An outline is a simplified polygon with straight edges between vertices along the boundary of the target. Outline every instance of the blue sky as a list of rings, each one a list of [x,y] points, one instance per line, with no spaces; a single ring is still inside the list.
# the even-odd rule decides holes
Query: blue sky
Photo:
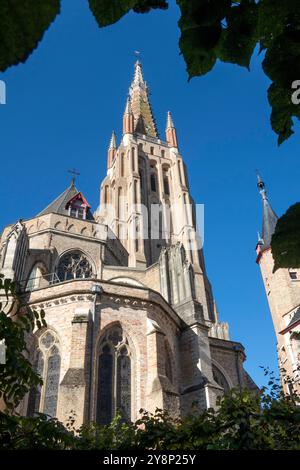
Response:
[[[218,63],[213,72],[188,83],[184,60],[179,54],[178,44],[179,32],[177,25],[179,12],[173,0],[168,11],[156,11],[146,15],[129,14],[115,25],[100,30],[84,0],[63,0],[61,14],[46,34],[41,44],[25,64],[11,68],[0,76],[7,86],[7,104],[0,107],[0,153],[1,157],[0,194],[2,205],[0,227],[22,218],[26,219],[36,215],[70,183],[68,168],[76,167],[81,173],[77,185],[95,209],[99,203],[99,184],[105,175],[107,148],[112,129],[121,137],[122,116],[129,84],[133,75],[134,50],[141,50],[144,75],[150,87],[153,108],[160,132],[164,138],[166,111],[171,110],[177,129],[181,152],[188,168],[191,191],[196,203],[205,203],[205,251],[207,268],[222,320],[230,323],[231,339],[243,342],[247,355],[246,368],[259,385],[265,384],[260,365],[277,368],[276,341],[259,269],[255,263],[257,232],[261,227],[261,205],[256,186],[255,169],[259,168],[267,184],[273,208],[280,215],[298,199],[300,168],[298,163],[300,128],[296,125],[296,135],[279,148],[269,123],[270,109],[265,95],[269,84],[261,69],[261,56],[254,56],[250,72],[229,64]]]

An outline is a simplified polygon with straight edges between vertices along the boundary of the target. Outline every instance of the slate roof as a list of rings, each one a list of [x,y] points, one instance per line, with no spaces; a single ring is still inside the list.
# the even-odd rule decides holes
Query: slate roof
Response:
[[[270,247],[271,243],[272,235],[274,234],[278,218],[276,214],[273,210],[267,198],[266,198],[264,199],[263,200],[263,227],[262,231],[263,247],[265,249],[269,247]]]
[[[257,175],[258,181],[257,185],[262,199],[263,207],[263,217],[262,238],[260,241],[261,250],[264,250],[270,247],[271,243],[272,235],[274,234],[276,226],[278,219],[278,217],[272,208],[269,202],[265,185],[259,174]]]
[[[47,215],[46,214],[54,213],[68,216],[69,212],[66,206],[69,201],[76,195],[79,193],[79,192],[75,186],[74,182],[72,181],[71,185],[61,194],[43,210],[37,216]],[[87,215],[87,220],[95,220],[90,210],[88,210]]]

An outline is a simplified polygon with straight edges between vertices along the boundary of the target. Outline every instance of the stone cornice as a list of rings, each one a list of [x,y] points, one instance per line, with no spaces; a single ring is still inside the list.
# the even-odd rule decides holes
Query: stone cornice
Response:
[[[102,302],[108,301],[132,307],[137,309],[142,308],[156,308],[163,309],[178,327],[182,328],[182,321],[178,315],[159,293],[148,288],[137,286],[130,286],[113,282],[101,280],[90,280],[78,279],[45,287],[32,292],[28,301],[25,294],[23,300],[24,305],[28,305],[43,309],[80,301],[90,302],[94,300],[94,294],[92,292],[92,287],[95,283],[100,284],[103,290],[101,294],[97,294]],[[122,291],[120,294],[120,287],[122,287]]]

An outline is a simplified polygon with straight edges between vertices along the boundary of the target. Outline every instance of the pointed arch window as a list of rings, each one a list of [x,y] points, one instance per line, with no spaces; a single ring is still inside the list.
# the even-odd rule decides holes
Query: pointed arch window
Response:
[[[163,181],[164,185],[164,191],[166,195],[170,195],[170,190],[168,176],[165,174]]]
[[[218,385],[224,389],[224,393],[228,393],[230,389],[230,387],[225,377],[221,371],[213,364],[212,366],[213,378]]]
[[[34,363],[34,368],[43,380],[43,387],[39,386],[32,389],[29,394],[27,415],[32,416],[38,412],[42,412],[52,417],[56,417],[60,376],[61,358],[58,339],[54,332],[48,330],[39,338],[38,347],[36,351]]]
[[[102,340],[100,346],[98,365],[98,377],[97,406],[96,421],[100,424],[109,424],[117,412],[121,414],[123,420],[127,422],[131,420],[131,356],[127,341],[121,327],[117,326],[109,331]]]
[[[136,149],[132,148],[131,153],[131,157],[132,171],[135,172],[135,150]]]
[[[82,252],[78,251],[74,251],[63,255],[58,264],[57,273],[60,282],[81,278],[81,279],[92,278],[93,274],[92,266],[87,258]]]
[[[150,177],[150,181],[151,191],[156,192],[156,177],[154,173],[152,173]]]
[[[124,177],[124,153],[122,153],[121,156],[120,169],[121,177]]]

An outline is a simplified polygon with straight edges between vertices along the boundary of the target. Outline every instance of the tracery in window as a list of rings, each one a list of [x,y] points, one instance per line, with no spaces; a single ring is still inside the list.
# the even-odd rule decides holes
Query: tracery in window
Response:
[[[109,330],[101,342],[98,363],[98,382],[97,405],[97,410],[96,421],[100,424],[109,424],[117,412],[120,413],[124,421],[130,421],[131,417],[131,357],[127,341],[120,326],[115,326],[113,329]]]
[[[57,273],[58,277],[61,282],[74,279],[82,278],[84,279],[92,277],[93,271],[90,263],[86,256],[81,252],[75,251],[66,254],[60,259],[59,264],[57,269]]]
[[[52,417],[56,417],[59,384],[61,359],[58,339],[54,333],[48,330],[39,338],[38,346],[34,363],[34,368],[43,380],[43,387],[39,386],[31,389],[29,395],[27,416],[32,416],[38,412],[42,412]]]

